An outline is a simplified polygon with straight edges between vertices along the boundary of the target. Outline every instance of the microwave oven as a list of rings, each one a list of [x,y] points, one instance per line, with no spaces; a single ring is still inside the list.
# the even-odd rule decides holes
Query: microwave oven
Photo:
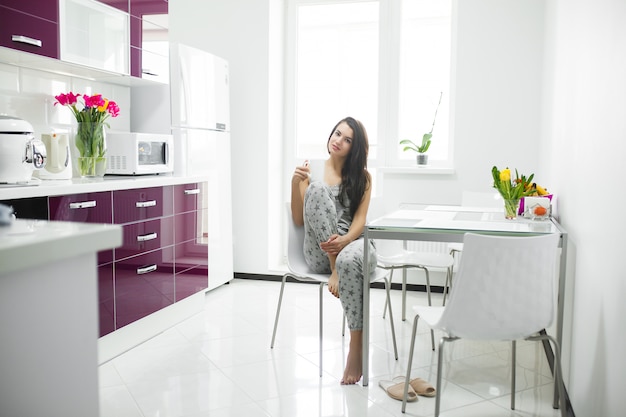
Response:
[[[107,133],[106,137],[107,149],[106,155],[107,159],[107,165],[106,174],[121,175],[144,175],[168,173],[173,172],[174,157],[173,152],[173,135],[163,134],[133,133],[117,133]]]

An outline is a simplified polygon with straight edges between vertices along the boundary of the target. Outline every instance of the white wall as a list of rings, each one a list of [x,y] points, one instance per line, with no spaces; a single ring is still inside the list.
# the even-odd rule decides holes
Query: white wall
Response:
[[[541,184],[551,184],[545,174],[540,136],[542,94],[543,96],[544,0],[461,0],[457,2],[456,62],[452,83],[455,87],[453,94],[455,175],[408,175],[386,174],[383,184],[383,196],[388,210],[403,202],[414,202],[448,204],[460,204],[462,190],[487,192],[492,190],[491,166],[517,168],[526,175],[535,173],[535,177]]]
[[[568,390],[578,417],[623,415],[626,409],[626,397],[622,391],[626,369],[625,301],[626,289],[623,256],[626,221],[620,212],[625,200],[621,193],[623,158],[626,152],[626,3],[622,0],[554,0],[549,2],[550,29],[548,43],[550,52],[549,95],[546,108],[551,112],[544,136],[545,144],[550,147],[551,184],[560,196],[561,222],[568,231],[570,239],[568,277],[570,287],[567,301],[572,308],[570,340],[563,341],[571,352]]]
[[[518,167],[525,173],[535,172],[537,179],[558,195],[560,219],[570,235],[567,304],[564,345],[569,391],[577,417],[620,415],[626,407],[626,397],[621,392],[622,377],[626,374],[623,356],[626,346],[624,328],[626,283],[618,260],[626,227],[619,210],[623,207],[618,169],[625,150],[626,114],[626,3],[622,0],[459,0],[458,5],[458,53],[455,106],[456,123],[454,127],[456,170],[455,175],[387,175],[384,181],[384,199],[391,207],[402,200],[459,203],[462,190],[489,190],[491,165]],[[170,0],[172,31],[192,44],[222,56],[230,61],[233,155],[235,272],[272,273],[269,246],[278,246],[281,235],[275,227],[283,213],[281,203],[286,197],[275,190],[288,185],[288,178],[275,177],[273,166],[281,153],[279,121],[282,109],[272,107],[280,102],[275,53],[280,36],[273,32],[283,3],[278,0],[231,0],[199,2],[192,0]]]

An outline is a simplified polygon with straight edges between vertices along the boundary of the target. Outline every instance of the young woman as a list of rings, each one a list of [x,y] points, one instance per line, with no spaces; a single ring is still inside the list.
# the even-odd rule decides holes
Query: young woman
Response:
[[[356,384],[362,376],[363,270],[363,232],[371,195],[371,178],[366,169],[369,145],[366,131],[361,123],[349,116],[335,125],[327,142],[328,157],[318,178],[311,173],[308,161],[296,168],[292,178],[291,206],[294,223],[305,228],[304,256],[309,266],[315,273],[331,273],[327,289],[340,299],[350,328],[350,348],[341,384]],[[371,271],[376,267],[375,247],[371,246],[369,259]]]

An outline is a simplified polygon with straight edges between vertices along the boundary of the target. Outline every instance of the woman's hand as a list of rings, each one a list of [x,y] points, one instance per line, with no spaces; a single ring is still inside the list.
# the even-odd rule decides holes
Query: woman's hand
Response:
[[[333,234],[326,242],[321,242],[320,246],[323,251],[330,255],[338,255],[341,250],[349,243],[350,243],[349,239],[344,236],[341,236],[337,234]]]
[[[301,166],[297,166],[294,172],[292,179],[292,184],[296,185],[302,182],[303,181],[308,180],[310,175],[310,170],[308,161],[305,161],[303,165]]]

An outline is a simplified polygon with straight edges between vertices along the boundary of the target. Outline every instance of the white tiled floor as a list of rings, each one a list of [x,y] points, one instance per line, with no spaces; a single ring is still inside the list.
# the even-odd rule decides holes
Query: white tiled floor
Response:
[[[324,373],[321,379],[318,374],[318,287],[314,285],[287,283],[275,348],[269,349],[280,283],[264,281],[236,279],[229,284],[207,293],[204,311],[100,367],[100,401],[101,417],[212,417],[241,416],[251,417],[306,416],[433,416],[434,398],[419,397],[419,401],[407,404],[407,414],[400,413],[401,402],[391,399],[378,385],[378,381],[405,374],[411,331],[411,320],[400,321],[400,291],[392,291],[400,359],[394,360],[388,319],[383,319],[384,290],[371,290],[371,365],[369,386],[340,386],[348,339],[341,336],[341,311],[339,301],[326,292],[324,308]],[[558,417],[560,412],[552,409],[553,382],[540,343],[518,342],[516,411],[510,411],[510,351],[508,343],[480,343],[461,340],[448,345],[443,377],[442,416],[449,417],[531,416]],[[437,354],[431,350],[428,329],[419,325],[412,374],[435,383]],[[425,294],[410,292],[408,305],[425,302]]]

